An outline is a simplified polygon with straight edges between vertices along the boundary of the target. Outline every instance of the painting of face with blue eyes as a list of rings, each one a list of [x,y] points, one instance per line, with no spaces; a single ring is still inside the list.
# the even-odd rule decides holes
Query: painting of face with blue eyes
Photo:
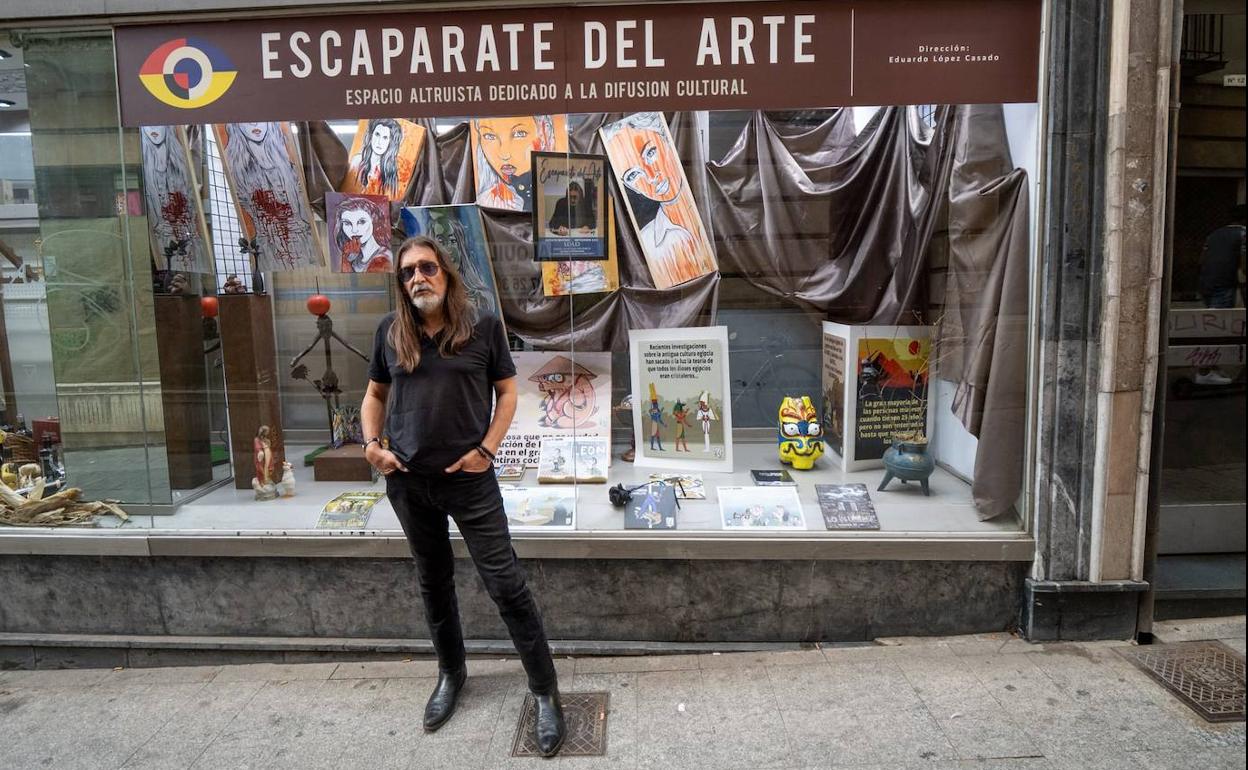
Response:
[[[470,123],[470,136],[476,185],[476,203],[483,208],[510,211],[532,212],[533,178],[531,152],[568,152],[568,143],[566,115],[528,116],[474,119]]]
[[[700,277],[717,269],[716,261],[704,227],[689,189],[679,157],[661,113],[636,113],[603,127],[600,131],[613,172],[624,194],[627,208],[656,288],[665,289]]]

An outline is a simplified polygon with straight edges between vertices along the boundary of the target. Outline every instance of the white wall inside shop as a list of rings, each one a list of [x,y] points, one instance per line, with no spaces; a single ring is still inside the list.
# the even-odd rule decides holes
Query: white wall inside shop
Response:
[[[946,380],[937,379],[929,407],[935,411],[932,444],[933,456],[948,468],[968,479],[974,479],[974,469],[978,440],[966,430],[952,412],[952,401],[956,388],[955,384]],[[1035,241],[1039,175],[1037,138],[1038,120],[1038,105],[1034,103],[1002,105],[1007,139],[1013,165],[1026,171],[1029,182],[1029,206],[1032,259],[1034,265]],[[880,107],[853,107],[855,131],[861,132],[875,115]]]

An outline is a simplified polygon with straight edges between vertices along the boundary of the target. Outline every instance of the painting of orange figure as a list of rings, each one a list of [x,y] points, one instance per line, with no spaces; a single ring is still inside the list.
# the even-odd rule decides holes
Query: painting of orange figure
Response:
[[[632,114],[599,130],[615,177],[623,190],[630,218],[636,230],[655,288],[664,289],[698,278],[717,269],[716,261],[673,142],[662,114],[654,112]]]
[[[532,212],[533,180],[531,152],[568,152],[567,115],[538,115],[528,116],[472,119],[470,131],[477,205],[489,209],[522,212]]]
[[[389,118],[360,120],[349,153],[349,168],[339,187],[340,192],[387,196],[391,201],[403,201],[410,190],[426,137],[426,128],[411,121]]]

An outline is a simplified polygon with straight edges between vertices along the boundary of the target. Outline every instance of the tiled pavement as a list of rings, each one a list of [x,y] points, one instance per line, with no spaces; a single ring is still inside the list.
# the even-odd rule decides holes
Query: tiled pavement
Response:
[[[1123,642],[1033,645],[1003,634],[935,639],[885,639],[875,646],[772,653],[559,659],[564,689],[610,691],[607,756],[595,758],[561,758],[550,764],[568,768],[595,767],[644,770],[805,768],[1086,770],[1241,769],[1245,758],[1245,724],[1207,725],[1112,650]],[[270,664],[121,670],[10,671],[0,674],[0,768],[375,768],[533,768],[545,760],[508,756],[524,693],[522,670],[514,659],[470,662],[470,682],[455,718],[434,735],[421,731],[420,716],[436,670],[432,662]],[[1161,624],[1157,632],[1162,641],[1218,637],[1244,652],[1244,618],[1214,622]]]

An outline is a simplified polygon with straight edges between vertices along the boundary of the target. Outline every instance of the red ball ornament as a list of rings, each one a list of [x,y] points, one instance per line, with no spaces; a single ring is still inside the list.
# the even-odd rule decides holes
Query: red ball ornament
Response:
[[[316,294],[309,297],[306,303],[307,308],[310,313],[316,316],[321,316],[326,315],[330,311],[331,305],[329,298],[321,294]]]
[[[214,296],[206,296],[201,298],[201,312],[203,317],[208,318],[216,318],[219,313],[219,300]]]

